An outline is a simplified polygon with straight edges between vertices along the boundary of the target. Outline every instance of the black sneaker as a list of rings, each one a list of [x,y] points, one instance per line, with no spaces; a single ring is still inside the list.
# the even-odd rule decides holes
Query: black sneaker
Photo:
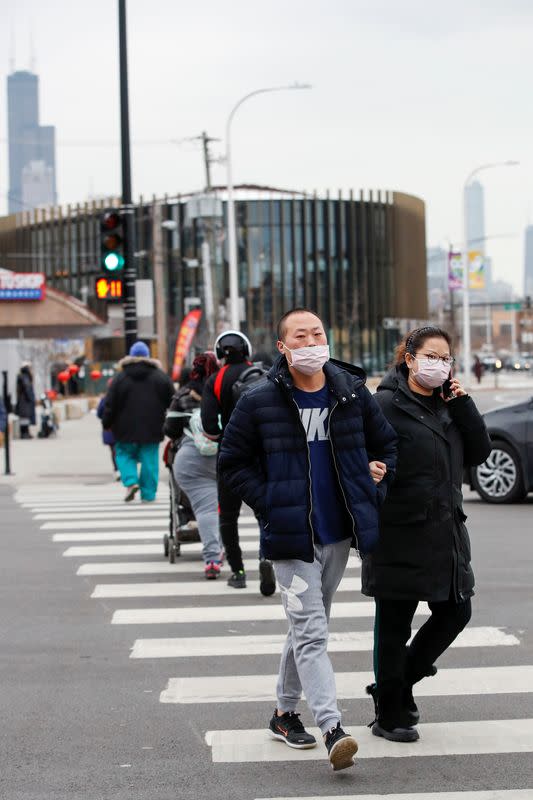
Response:
[[[415,725],[419,722],[420,714],[412,693],[412,686],[409,686],[404,689],[402,697],[403,706],[407,715],[407,720],[411,725]],[[377,722],[378,716],[378,695],[376,682],[366,686],[365,692],[373,698],[375,712],[374,719],[368,726],[370,728]]]
[[[261,559],[259,563],[260,583],[260,591],[262,595],[267,596],[274,594],[276,587],[276,581],[273,566],[271,561],[267,559]]]
[[[404,727],[384,728],[377,720],[372,726],[372,734],[376,736],[384,738],[390,741],[407,743],[416,741],[420,738],[417,729],[414,727]]]
[[[350,767],[354,765],[354,756],[358,750],[358,745],[355,739],[343,730],[339,722],[336,726],[330,729],[325,736],[325,743],[332,768],[336,771]]]
[[[269,731],[272,738],[285,742],[289,746],[298,749],[309,749],[315,747],[317,743],[315,737],[305,731],[305,729],[299,718],[300,715],[294,712],[287,712],[280,716],[277,715],[277,710],[275,710],[269,725]]]
[[[242,588],[246,588],[246,578],[244,570],[239,571],[234,573],[228,579],[227,583],[230,587],[238,589]]]
[[[135,484],[128,487],[127,488],[127,492],[124,499],[125,502],[131,502],[134,498],[136,494],[139,490],[139,485]]]

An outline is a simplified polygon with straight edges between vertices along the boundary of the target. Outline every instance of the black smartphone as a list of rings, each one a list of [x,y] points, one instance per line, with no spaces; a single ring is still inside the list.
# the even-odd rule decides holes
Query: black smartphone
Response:
[[[442,386],[442,394],[445,399],[450,399],[454,397],[454,395],[451,386],[452,372],[450,371],[449,377],[445,380]]]

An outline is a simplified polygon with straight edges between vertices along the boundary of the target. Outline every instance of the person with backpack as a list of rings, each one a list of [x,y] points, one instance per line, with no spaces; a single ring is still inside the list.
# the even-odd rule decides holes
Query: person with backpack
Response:
[[[217,443],[205,437],[201,428],[199,407],[205,383],[219,369],[214,353],[206,352],[195,357],[187,383],[181,380],[180,388],[172,399],[164,425],[164,432],[175,444],[177,450],[172,467],[175,480],[188,498],[197,523],[202,546],[205,578],[209,580],[217,579],[221,572],[223,552],[219,536],[216,464]]]
[[[127,490],[124,501],[131,502],[140,489],[141,502],[153,502],[156,496],[159,474],[159,445],[163,438],[163,426],[165,415],[174,393],[174,386],[170,378],[163,372],[159,361],[151,358],[148,346],[143,341],[137,341],[131,347],[128,355],[119,362],[120,371],[113,379],[106,395],[102,421],[103,429],[110,429],[115,439],[115,454],[122,481]],[[141,466],[139,476],[138,467],[139,461]]]
[[[250,341],[241,331],[227,330],[219,335],[215,343],[216,356],[223,364],[219,372],[207,381],[202,397],[201,410],[201,419],[204,432],[212,439],[217,440],[221,439],[240,395],[257,382],[265,379],[265,371],[260,365],[251,363],[252,349]],[[228,580],[228,585],[237,589],[246,587],[246,575],[239,541],[238,522],[242,500],[228,485],[218,471],[218,494],[220,535],[232,574]],[[275,592],[276,583],[271,560],[262,558],[260,553],[259,568],[261,593],[267,597]]]
[[[277,706],[269,724],[269,735],[291,747],[303,749],[316,746],[316,739],[306,731],[296,710],[303,693],[322,735],[333,770],[351,768],[358,746],[353,736],[343,730],[336,695],[335,676],[327,650],[329,618],[334,595],[343,576],[352,546],[362,555],[371,551],[378,541],[380,504],[394,475],[397,437],[365,385],[365,374],[359,368],[331,360],[323,323],[315,312],[298,307],[282,316],[278,326],[278,358],[264,382],[258,383],[241,397],[227,426],[220,446],[219,469],[225,482],[253,509],[260,521],[263,555],[273,560],[289,630],[281,658],[277,688]]]

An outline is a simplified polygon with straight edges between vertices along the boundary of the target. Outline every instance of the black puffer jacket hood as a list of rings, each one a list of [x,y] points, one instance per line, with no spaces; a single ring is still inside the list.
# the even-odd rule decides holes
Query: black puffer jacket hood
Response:
[[[166,411],[170,404],[174,390],[173,382],[160,368],[158,360],[145,357],[135,357],[127,356],[119,362],[120,369],[107,392],[102,419],[104,429],[111,429],[117,442],[154,443],[163,439],[163,424]]]
[[[118,365],[120,370],[127,370],[128,375],[135,380],[144,380],[149,372],[154,369],[161,369],[161,363],[156,359],[148,357],[141,357],[127,356],[120,360]]]

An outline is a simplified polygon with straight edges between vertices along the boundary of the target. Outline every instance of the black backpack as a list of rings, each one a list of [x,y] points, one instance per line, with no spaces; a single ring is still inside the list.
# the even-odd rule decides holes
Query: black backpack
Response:
[[[233,402],[236,404],[242,394],[253,386],[257,385],[261,382],[265,382],[267,378],[268,370],[263,366],[261,362],[256,362],[244,370],[233,384],[232,389]]]

